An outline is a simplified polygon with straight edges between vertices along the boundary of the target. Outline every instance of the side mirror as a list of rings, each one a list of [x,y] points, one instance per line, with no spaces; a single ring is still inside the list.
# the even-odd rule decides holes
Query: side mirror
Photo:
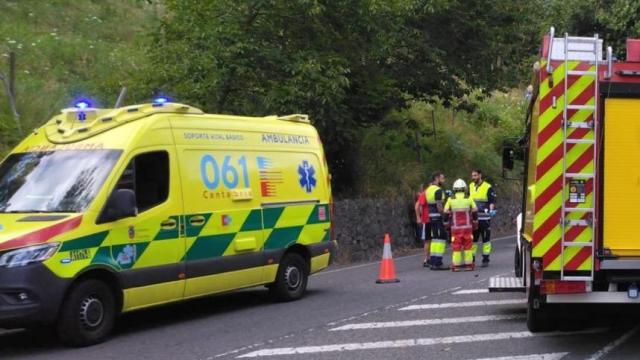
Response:
[[[503,147],[502,156],[502,165],[503,169],[509,170],[513,170],[514,166],[514,162],[515,154],[514,148],[511,146],[506,145]]]
[[[127,189],[118,189],[113,192],[109,198],[100,218],[100,223],[115,221],[125,218],[137,216],[136,197],[134,191]]]

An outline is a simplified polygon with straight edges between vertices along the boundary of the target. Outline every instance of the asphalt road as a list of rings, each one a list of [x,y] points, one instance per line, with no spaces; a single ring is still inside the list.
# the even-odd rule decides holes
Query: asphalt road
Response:
[[[585,307],[568,309],[561,331],[534,335],[526,330],[524,297],[520,294],[490,294],[485,292],[489,276],[512,273],[513,238],[495,241],[491,267],[473,272],[455,273],[448,271],[432,271],[422,268],[419,255],[395,259],[400,284],[375,285],[378,264],[367,264],[341,268],[333,268],[313,276],[310,280],[307,296],[302,300],[291,303],[270,302],[265,289],[260,288],[129,314],[122,319],[116,332],[108,342],[88,348],[72,349],[62,347],[46,332],[19,332],[0,333],[0,359],[180,359],[191,360],[244,358],[295,359],[499,359],[521,360],[542,359],[636,359],[640,350],[638,307]]]

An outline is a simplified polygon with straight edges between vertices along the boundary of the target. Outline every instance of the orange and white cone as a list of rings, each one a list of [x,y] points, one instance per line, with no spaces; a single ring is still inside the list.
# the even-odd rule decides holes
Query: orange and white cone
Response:
[[[394,261],[393,262],[391,247],[391,240],[389,234],[385,234],[384,243],[383,256],[382,260],[378,280],[375,282],[379,284],[386,283],[396,283],[400,281],[396,276]]]

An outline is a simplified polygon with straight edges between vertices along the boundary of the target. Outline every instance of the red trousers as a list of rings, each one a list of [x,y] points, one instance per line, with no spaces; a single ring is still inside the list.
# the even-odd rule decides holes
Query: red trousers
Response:
[[[471,251],[472,247],[473,236],[472,229],[466,230],[453,230],[452,233],[453,238],[452,243],[452,247],[453,251],[462,251],[460,250]]]
[[[452,263],[453,269],[458,268],[463,266],[472,266],[473,262],[473,258],[472,247],[473,242],[472,229],[470,228],[468,229],[462,229],[452,230],[453,241],[452,242]]]

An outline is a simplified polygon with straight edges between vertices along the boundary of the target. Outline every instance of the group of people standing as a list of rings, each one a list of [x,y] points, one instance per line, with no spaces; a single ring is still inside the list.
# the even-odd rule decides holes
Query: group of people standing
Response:
[[[443,260],[448,240],[452,241],[452,257],[451,270],[455,271],[475,269],[475,257],[479,238],[482,242],[482,267],[488,267],[492,248],[490,240],[491,232],[491,218],[497,214],[496,205],[496,195],[491,185],[483,179],[482,170],[472,170],[470,187],[460,178],[453,183],[452,192],[444,189],[445,177],[443,173],[437,172],[432,175],[431,182],[419,195],[415,205],[416,218],[420,228],[420,236],[424,243],[425,256],[423,266],[429,267],[433,270],[445,270],[450,268],[444,266]]]

